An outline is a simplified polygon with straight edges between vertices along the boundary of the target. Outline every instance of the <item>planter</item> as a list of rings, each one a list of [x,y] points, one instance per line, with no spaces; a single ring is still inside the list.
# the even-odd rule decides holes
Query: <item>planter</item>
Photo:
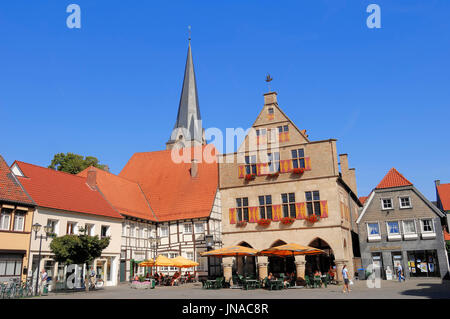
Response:
[[[133,281],[131,284],[131,288],[138,289],[150,289],[152,285],[152,282],[150,281],[141,282],[137,281]]]
[[[270,225],[271,221],[270,219],[259,219],[257,222],[257,223],[259,226],[268,227]]]
[[[276,173],[271,173],[267,175],[269,178],[279,177],[277,176],[279,176],[279,172],[274,172]]]
[[[311,223],[314,223],[320,221],[320,217],[317,215],[308,215],[310,216],[306,217],[306,220]]]
[[[303,174],[305,170],[304,168],[293,168],[292,171],[293,174]]]
[[[281,219],[280,222],[285,225],[291,225],[295,220],[295,218],[289,217],[285,217]]]
[[[239,221],[241,222],[237,222],[236,225],[238,227],[245,227],[247,225],[247,221]]]
[[[245,180],[247,181],[254,180],[256,176],[257,175],[251,174],[246,174],[245,176]]]

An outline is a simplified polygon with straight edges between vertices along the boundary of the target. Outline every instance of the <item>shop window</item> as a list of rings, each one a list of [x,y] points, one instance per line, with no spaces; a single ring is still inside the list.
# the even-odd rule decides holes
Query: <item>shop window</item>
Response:
[[[381,199],[382,203],[382,209],[384,210],[393,209],[393,205],[392,200],[391,198],[383,198],[385,199]]]
[[[320,195],[319,191],[310,191],[305,193],[306,204],[308,215],[314,215],[321,216]]]
[[[11,214],[12,211],[8,209],[3,209],[1,210],[0,221],[0,230],[10,230]]]
[[[400,208],[402,209],[406,208],[410,208],[412,207],[410,197],[406,196],[405,197],[401,197],[399,198]]]
[[[260,218],[263,219],[272,219],[272,200],[271,195],[267,195],[263,196],[259,196],[259,205]]]
[[[283,217],[289,217],[296,218],[296,212],[295,197],[295,193],[290,193],[288,194],[284,193],[286,194],[281,194],[282,199]]]
[[[305,158],[304,149],[294,149],[296,150],[291,150],[291,154],[292,158],[293,168],[305,168]]]
[[[237,214],[238,222],[243,221],[249,221],[249,217],[248,198],[246,197],[244,198],[238,198],[236,199],[237,209],[236,208]]]

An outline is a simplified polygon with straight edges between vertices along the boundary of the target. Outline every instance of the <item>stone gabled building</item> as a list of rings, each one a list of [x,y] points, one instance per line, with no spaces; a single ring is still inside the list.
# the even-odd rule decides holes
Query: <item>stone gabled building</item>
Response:
[[[259,274],[259,278],[264,278],[269,273],[296,272],[299,279],[319,268],[324,273],[331,266],[337,266],[338,276],[345,263],[352,272],[354,261],[352,235],[354,231],[353,226],[358,214],[358,209],[361,205],[357,197],[355,170],[348,168],[347,154],[338,155],[335,139],[311,141],[304,130],[299,129],[279,107],[276,92],[264,93],[264,105],[251,130],[236,153],[224,154],[219,161],[219,186],[222,198],[223,228],[223,241],[225,246],[240,244],[260,250],[285,243],[295,243],[317,247],[327,251],[327,256],[298,256],[284,259],[272,257],[241,257],[236,263],[233,258],[224,258],[224,272],[229,278],[232,272]]]
[[[443,227],[445,223],[445,215],[416,189],[413,184],[393,167],[366,199],[360,216],[357,221],[359,234],[362,264],[363,268],[374,267],[379,267],[382,277],[386,279],[386,272],[388,268],[395,275],[397,266],[401,264],[406,277],[444,277],[448,271],[448,260],[444,242]]]

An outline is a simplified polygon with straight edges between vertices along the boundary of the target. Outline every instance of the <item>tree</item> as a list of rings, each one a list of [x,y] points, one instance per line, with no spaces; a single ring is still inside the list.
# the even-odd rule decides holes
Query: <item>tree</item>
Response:
[[[53,159],[48,167],[49,168],[73,174],[77,174],[87,168],[93,166],[105,170],[107,169],[107,165],[99,164],[99,160],[95,157],[91,156],[82,157],[84,156],[72,153],[58,153],[60,154],[55,154]]]
[[[54,260],[67,265],[74,264],[80,265],[81,264],[85,264],[87,269],[89,269],[89,265],[97,258],[101,256],[102,252],[110,244],[110,237],[104,237],[100,239],[98,235],[94,236],[85,235],[85,229],[79,228],[80,235],[67,235],[54,238],[50,245],[51,252],[54,254]],[[89,288],[88,277],[85,275],[85,281],[86,291]]]

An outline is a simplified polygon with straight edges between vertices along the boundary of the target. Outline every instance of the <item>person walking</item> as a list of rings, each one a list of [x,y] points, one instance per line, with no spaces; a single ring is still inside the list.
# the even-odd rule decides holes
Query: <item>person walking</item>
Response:
[[[41,279],[40,294],[41,296],[44,292],[44,289],[47,283],[48,275],[45,269],[44,268],[41,272]]]
[[[349,278],[348,271],[346,267],[346,265],[344,265],[342,271],[342,275],[344,282],[343,293],[352,291],[349,288]]]
[[[398,264],[397,271],[399,283],[400,282],[402,281],[402,278],[404,282],[405,281],[405,277],[403,275],[403,270],[401,264]]]
[[[91,265],[90,270],[90,275],[89,273],[90,279],[90,287],[93,289],[95,289],[96,279],[95,281],[96,277],[96,273],[93,267]]]

